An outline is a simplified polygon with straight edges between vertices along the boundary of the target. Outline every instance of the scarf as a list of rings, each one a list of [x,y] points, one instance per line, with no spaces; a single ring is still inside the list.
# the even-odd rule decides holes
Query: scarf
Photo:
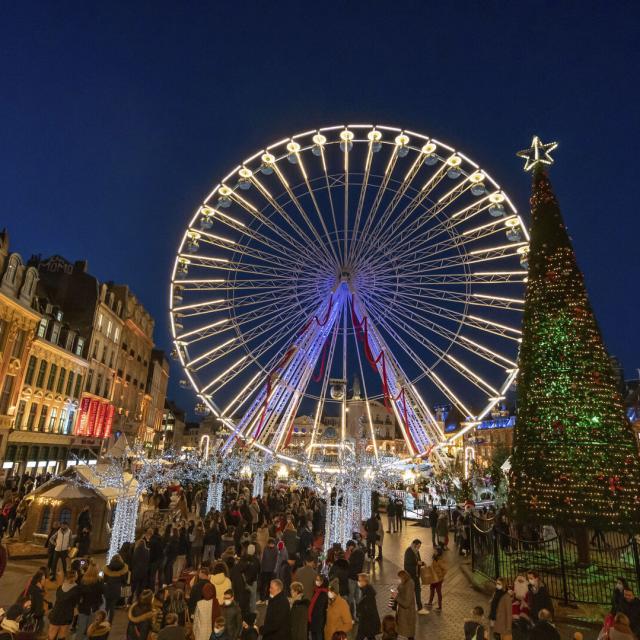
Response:
[[[502,589],[496,589],[492,597],[490,605],[490,610],[489,619],[495,621],[497,616],[497,610],[500,599],[507,593]]]
[[[315,587],[315,591],[309,606],[308,613],[308,622],[311,623],[313,610],[320,593],[325,592],[323,593],[328,593],[328,588],[322,587]]]

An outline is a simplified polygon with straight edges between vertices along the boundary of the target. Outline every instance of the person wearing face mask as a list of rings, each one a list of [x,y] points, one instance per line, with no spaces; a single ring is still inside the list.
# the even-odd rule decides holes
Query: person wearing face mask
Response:
[[[489,616],[489,621],[491,630],[493,637],[497,640],[511,637],[512,629],[512,602],[511,597],[506,588],[506,582],[504,578],[498,578],[496,581],[496,588],[490,603]]]
[[[361,572],[358,576],[358,586],[361,594],[361,598],[357,604],[358,627],[357,631],[356,640],[374,640],[377,635],[381,632],[381,623],[376,601],[376,592],[369,582],[369,575]]]
[[[284,592],[282,582],[278,579],[274,579],[270,581],[269,590],[269,601],[267,607],[263,626],[259,629],[263,640],[290,640],[291,629],[290,618],[290,607],[288,599]]]
[[[622,604],[624,601],[624,590],[629,588],[628,584],[625,578],[621,577],[618,577],[612,593],[611,604],[611,613],[614,614],[620,611]]]
[[[290,587],[291,593],[291,640],[308,640],[308,623],[309,609],[310,601],[305,597],[304,586],[299,582],[293,582]]]
[[[233,590],[227,589],[224,594],[222,612],[225,622],[225,629],[228,640],[237,640],[239,637],[242,630],[242,614],[239,605],[235,602]]]
[[[546,587],[541,581],[536,571],[530,571],[526,573],[529,584],[529,595],[530,615],[533,623],[537,622],[540,610],[545,609],[549,611],[553,617],[554,613],[554,609],[552,600]]]
[[[341,631],[348,634],[351,630],[353,626],[353,621],[348,603],[339,593],[339,585],[336,579],[330,585],[328,593],[328,598],[327,617],[324,630],[324,640],[331,640],[335,632]]]
[[[220,616],[214,621],[213,630],[209,639],[210,640],[230,640],[225,627],[225,621],[224,617]]]
[[[311,640],[323,640],[328,603],[328,583],[327,578],[321,575],[316,575],[314,591],[309,607],[308,614],[308,623]]]

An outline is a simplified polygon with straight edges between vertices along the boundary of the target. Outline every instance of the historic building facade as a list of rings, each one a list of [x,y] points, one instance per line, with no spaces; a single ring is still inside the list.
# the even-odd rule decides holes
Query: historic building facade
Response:
[[[6,456],[9,434],[16,416],[21,387],[21,382],[27,366],[28,356],[40,315],[35,307],[36,301],[36,289],[38,282],[38,271],[32,267],[25,265],[20,255],[9,251],[9,235],[4,229],[0,234],[0,457],[3,461],[3,474],[7,475]]]

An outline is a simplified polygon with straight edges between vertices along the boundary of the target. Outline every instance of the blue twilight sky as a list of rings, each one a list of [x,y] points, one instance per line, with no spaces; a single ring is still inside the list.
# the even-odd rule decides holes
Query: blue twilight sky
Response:
[[[640,366],[637,294],[639,226],[637,183],[639,136],[640,4],[626,1],[446,2],[355,2],[67,2],[5,2],[0,15],[0,225],[9,227],[13,247],[24,255],[60,253],[70,260],[86,258],[96,277],[129,283],[156,319],[156,343],[169,349],[167,306],[170,269],[179,236],[194,208],[214,182],[249,154],[282,137],[311,128],[354,121],[396,125],[435,136],[468,154],[487,169],[526,213],[529,183],[514,152],[529,145],[532,132],[560,142],[552,177],[609,350],[621,358],[629,376]],[[179,372],[173,363],[172,393],[186,406],[192,405],[192,394],[178,389]]]

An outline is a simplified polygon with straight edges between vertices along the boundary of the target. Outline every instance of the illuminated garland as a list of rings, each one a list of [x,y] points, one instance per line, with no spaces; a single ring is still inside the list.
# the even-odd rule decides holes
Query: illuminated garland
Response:
[[[528,282],[525,303],[517,385],[518,407],[510,481],[510,504],[519,521],[596,527],[602,529],[636,529],[640,523],[640,461],[637,441],[626,418],[621,397],[617,389],[611,364],[589,301],[583,278],[555,196],[541,163],[534,158],[533,190],[531,199],[532,221]]]

